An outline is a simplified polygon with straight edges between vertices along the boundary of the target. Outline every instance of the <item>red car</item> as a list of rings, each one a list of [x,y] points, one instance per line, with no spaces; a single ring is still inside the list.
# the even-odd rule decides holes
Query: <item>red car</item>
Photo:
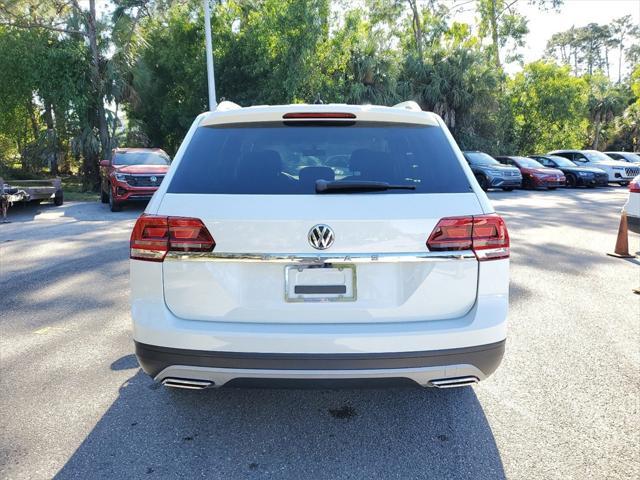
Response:
[[[113,150],[111,160],[104,160],[100,161],[101,186],[101,202],[109,204],[111,211],[120,211],[124,202],[137,201],[146,201],[150,199],[161,183],[170,165],[170,158],[162,149],[140,148],[117,148]]]
[[[551,190],[566,184],[566,178],[564,174],[561,170],[546,167],[531,158],[519,156],[497,156],[496,159],[501,163],[514,166],[518,168],[522,174],[523,180],[522,184],[523,188],[547,188]]]

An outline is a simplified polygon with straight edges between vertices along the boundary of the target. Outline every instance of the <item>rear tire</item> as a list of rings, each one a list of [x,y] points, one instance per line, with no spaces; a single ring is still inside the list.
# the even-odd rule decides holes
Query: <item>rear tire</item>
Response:
[[[566,184],[568,188],[576,188],[577,186],[577,179],[573,174],[572,176],[571,174],[566,176]]]
[[[477,177],[478,182],[483,191],[485,191],[485,192],[489,190],[489,184],[488,180],[484,175],[483,177],[482,175]]]
[[[122,204],[114,200],[113,195],[112,189],[110,188],[108,197],[108,201],[111,212],[118,212],[122,210]]]
[[[54,197],[54,205],[59,206],[63,205],[64,200],[63,191],[61,190],[57,190]]]

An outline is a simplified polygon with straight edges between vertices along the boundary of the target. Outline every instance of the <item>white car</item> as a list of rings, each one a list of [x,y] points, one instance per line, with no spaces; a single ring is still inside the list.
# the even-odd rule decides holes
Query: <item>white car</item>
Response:
[[[633,232],[640,233],[640,175],[639,175],[633,179],[629,186],[629,194],[628,199],[622,210],[627,214],[628,229]]]
[[[619,161],[631,163],[640,164],[640,154],[631,152],[616,151],[618,152],[603,152],[608,156],[615,160],[619,160]]]
[[[163,182],[136,223],[131,238],[131,309],[137,358],[144,371],[166,386],[196,389],[221,386],[277,382],[414,382],[422,386],[451,387],[468,385],[487,378],[500,364],[505,346],[509,288],[509,238],[504,221],[494,211],[441,118],[409,101],[394,107],[338,105],[298,105],[242,107],[223,101],[216,110],[196,117]]]
[[[604,153],[596,150],[557,150],[547,153],[550,155],[555,155],[567,158],[577,164],[578,166],[593,167],[599,168],[607,173],[609,177],[609,183],[617,183],[622,186],[626,186],[636,175],[640,174],[640,167],[630,163],[612,159]]]

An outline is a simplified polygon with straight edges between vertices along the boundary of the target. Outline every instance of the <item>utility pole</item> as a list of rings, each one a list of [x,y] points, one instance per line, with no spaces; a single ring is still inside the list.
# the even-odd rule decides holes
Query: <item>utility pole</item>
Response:
[[[207,70],[209,103],[209,110],[214,111],[217,105],[216,96],[213,59],[212,46],[211,21],[211,17],[210,0],[204,0],[205,31],[206,47]]]

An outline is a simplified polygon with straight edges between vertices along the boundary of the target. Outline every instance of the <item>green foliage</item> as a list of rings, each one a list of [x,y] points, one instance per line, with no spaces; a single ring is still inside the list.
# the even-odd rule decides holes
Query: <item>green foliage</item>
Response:
[[[588,127],[586,103],[588,95],[588,84],[584,79],[572,77],[569,67],[560,67],[542,60],[528,65],[508,83],[508,95],[515,122],[516,153],[527,154],[534,152],[545,152],[553,149],[566,148],[579,148],[584,145]]]
[[[479,24],[473,25],[453,21],[455,5],[437,0],[367,0],[360,2],[321,0],[227,0],[214,2],[212,20],[217,96],[245,105],[323,101],[327,102],[389,105],[410,99],[441,116],[463,148],[484,150],[494,154],[519,153],[528,154],[553,148],[615,145],[623,149],[638,148],[640,101],[640,69],[622,68],[640,59],[637,28],[625,16],[609,25],[590,24],[554,34],[548,44],[547,57],[567,66],[560,67],[552,62],[535,62],[511,79],[503,71],[502,64],[521,61],[520,52],[528,32],[527,20],[518,10],[519,0],[473,0]],[[114,0],[106,3],[109,14],[100,18],[89,8],[93,2],[10,0],[0,10],[0,149],[0,168],[19,168],[27,175],[58,167],[63,173],[81,172],[83,190],[96,187],[97,161],[115,145],[162,147],[173,155],[196,115],[208,108],[202,5],[201,0]],[[557,8],[562,0],[528,0],[540,8]],[[609,73],[609,52],[617,51],[624,61]]]
[[[631,75],[630,80],[630,86],[631,90],[636,97],[635,102],[640,105],[640,62],[635,68]]]

